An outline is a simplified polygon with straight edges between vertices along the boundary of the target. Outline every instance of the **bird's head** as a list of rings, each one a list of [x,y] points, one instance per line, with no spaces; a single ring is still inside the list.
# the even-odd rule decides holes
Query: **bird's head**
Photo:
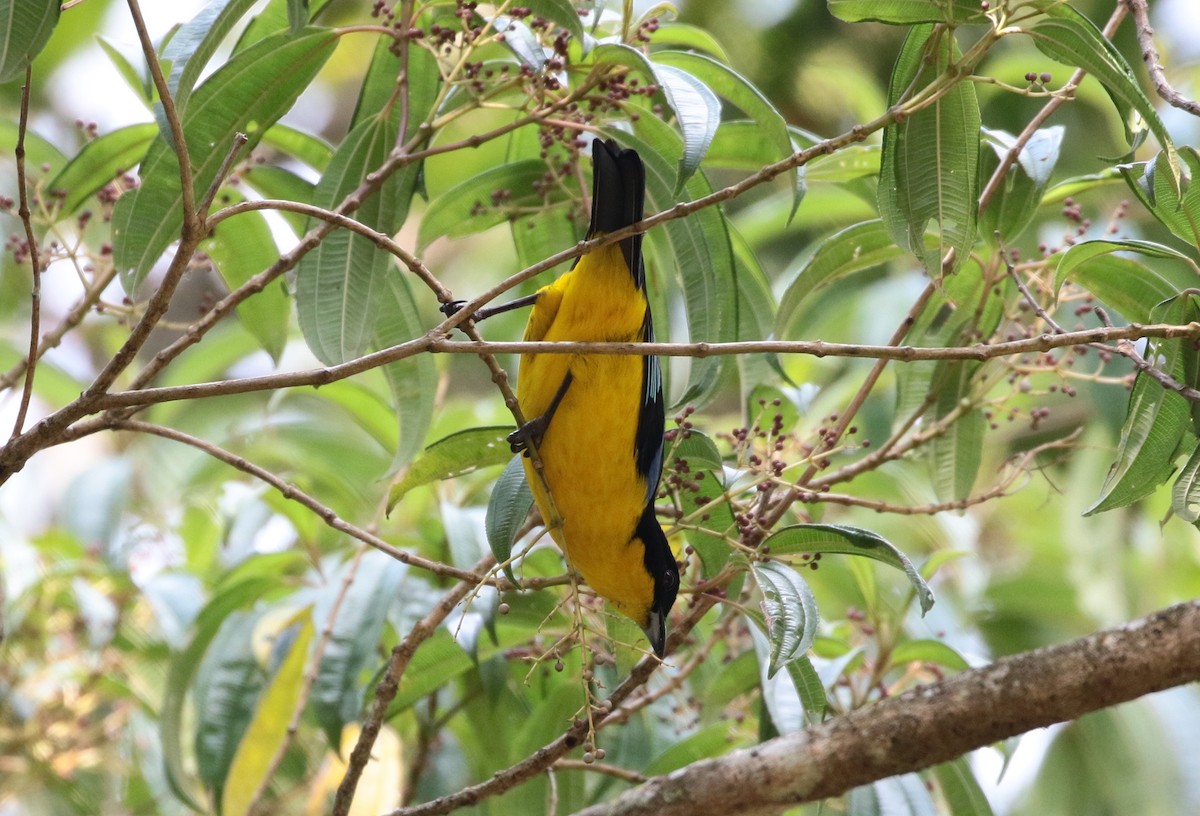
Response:
[[[638,526],[635,536],[642,541],[645,552],[643,561],[645,569],[652,581],[651,596],[645,612],[638,622],[646,635],[656,655],[661,658],[664,654],[666,638],[666,621],[677,596],[680,580],[678,567],[665,535],[653,514],[653,507],[649,506]]]

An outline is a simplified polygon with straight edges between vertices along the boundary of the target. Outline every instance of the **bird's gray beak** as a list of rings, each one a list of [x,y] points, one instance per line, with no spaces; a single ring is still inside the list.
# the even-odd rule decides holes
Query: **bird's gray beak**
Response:
[[[664,655],[666,636],[666,615],[656,610],[651,610],[647,618],[647,622],[642,628],[655,654],[661,659]]]

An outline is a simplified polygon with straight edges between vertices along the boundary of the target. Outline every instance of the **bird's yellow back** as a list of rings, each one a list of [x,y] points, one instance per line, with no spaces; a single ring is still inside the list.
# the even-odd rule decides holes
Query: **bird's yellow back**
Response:
[[[674,601],[678,583],[677,565],[652,509],[661,467],[663,423],[662,383],[654,357],[588,354],[523,354],[518,377],[518,399],[526,420],[543,420],[545,429],[534,440],[562,527],[550,530],[572,566],[594,590],[643,627],[656,651],[662,654],[666,615]],[[640,255],[640,235],[583,254],[572,270],[538,292],[525,334],[527,340],[640,342],[654,338]],[[594,196],[590,238],[641,220],[645,169],[636,153],[599,140],[594,143]],[[529,458],[525,463],[528,480],[543,517],[551,520],[550,502]]]

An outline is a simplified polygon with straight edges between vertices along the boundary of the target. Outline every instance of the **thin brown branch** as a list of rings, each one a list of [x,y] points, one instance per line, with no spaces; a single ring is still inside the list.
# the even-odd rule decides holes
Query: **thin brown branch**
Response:
[[[629,783],[638,784],[645,782],[647,777],[636,771],[618,766],[597,762],[588,763],[580,760],[562,758],[554,763],[551,770],[571,770],[597,773],[613,777]]]
[[[801,803],[822,800],[877,780],[930,767],[1015,735],[1065,721],[1157,691],[1200,680],[1200,601],[1191,601],[1064,645],[1030,651],[878,702],[811,728],[715,759],[700,761],[670,775],[656,778],[610,802],[586,808],[577,816],[740,816],[774,814]]]
[[[189,152],[182,124],[155,48],[144,21],[138,0],[126,0],[153,81],[159,96],[175,152],[179,161],[184,230],[198,232],[201,221],[197,213],[192,169]]]
[[[34,232],[29,204],[25,141],[28,124],[29,98],[32,79],[32,66],[26,68],[25,81],[21,89],[18,135],[15,153],[19,202],[18,213],[25,232],[32,277],[30,293],[31,307],[28,354],[23,387],[16,417],[10,439],[14,439],[21,435],[32,396],[37,360],[41,313],[41,261],[37,237]]]
[[[434,634],[437,629],[453,610],[481,582],[464,580],[460,582],[440,599],[423,619],[417,622],[401,642],[393,648],[385,675],[376,688],[375,699],[347,764],[347,770],[336,792],[332,816],[346,816],[353,801],[355,791],[363,770],[370,758],[371,750],[386,717],[388,708],[397,694],[400,681],[418,647]],[[475,565],[475,573],[485,574],[495,563],[494,557],[488,556]]]
[[[237,159],[240,150],[249,141],[245,133],[236,132],[230,147],[200,204],[200,213],[206,216],[220,188],[224,183]]]
[[[1188,98],[1173,88],[1168,81],[1158,52],[1153,40],[1154,30],[1150,24],[1146,0],[1122,0],[1123,8],[1127,8],[1133,15],[1137,39],[1145,62],[1156,91],[1160,97],[1171,105],[1186,111],[1195,116],[1200,116],[1200,104]]]
[[[661,343],[513,341],[509,342],[461,341],[423,337],[337,365],[324,368],[206,383],[125,391],[106,395],[97,401],[96,408],[112,409],[188,399],[246,393],[282,388],[325,385],[422,352],[465,354],[551,354],[650,355],[697,358],[764,353],[893,360],[903,362],[934,360],[985,360],[1095,342],[1099,343],[1152,337],[1173,338],[1200,338],[1200,323],[1182,324],[1133,324],[1115,327],[1097,327],[1058,335],[1049,333],[1001,343],[946,347],[924,347],[833,343],[822,341],[743,341],[723,343]]]

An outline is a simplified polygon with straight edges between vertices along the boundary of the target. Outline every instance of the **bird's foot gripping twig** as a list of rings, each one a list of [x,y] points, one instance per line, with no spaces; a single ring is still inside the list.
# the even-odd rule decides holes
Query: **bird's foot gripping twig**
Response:
[[[527,422],[508,435],[506,439],[513,453],[522,453],[528,458],[530,447],[539,447],[549,422],[549,416],[544,414]]]
[[[506,438],[513,453],[523,453],[528,457],[530,447],[538,448],[551,420],[572,382],[573,378],[572,372],[568,370],[550,404],[543,414],[524,423]]]

